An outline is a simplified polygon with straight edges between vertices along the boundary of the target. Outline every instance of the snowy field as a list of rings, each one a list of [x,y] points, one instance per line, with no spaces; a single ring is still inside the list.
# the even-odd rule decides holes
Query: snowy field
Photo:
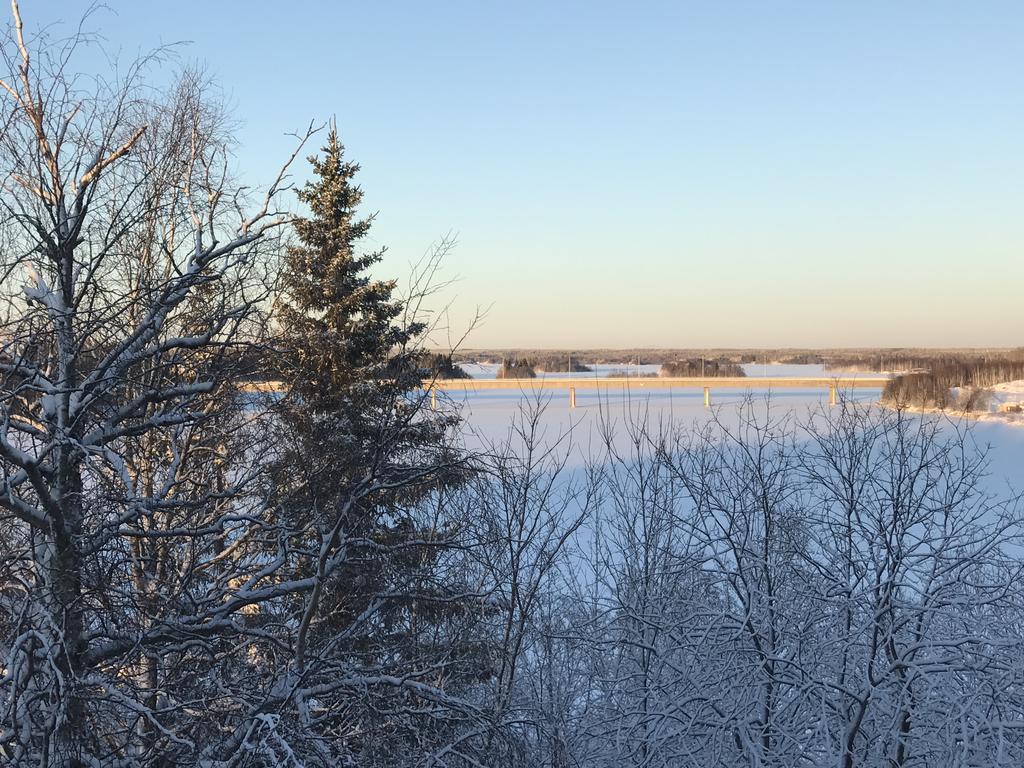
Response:
[[[701,425],[714,416],[727,425],[736,423],[738,407],[749,397],[761,407],[770,407],[777,417],[788,413],[799,421],[828,410],[828,391],[791,389],[770,391],[756,386],[756,378],[788,376],[801,377],[830,375],[819,365],[776,365],[750,364],[743,367],[752,384],[750,391],[712,389],[712,409],[704,408],[701,390],[652,389],[649,378],[643,390],[607,391],[578,390],[576,409],[570,409],[567,391],[513,391],[449,392],[444,395],[464,416],[467,442],[475,446],[500,440],[508,434],[512,421],[521,411],[538,405],[544,409],[540,420],[545,443],[570,453],[569,464],[580,466],[599,451],[602,430],[610,423],[618,435],[624,436],[626,425],[644,415],[654,426],[669,420],[681,426]],[[988,451],[990,466],[988,481],[993,493],[1005,494],[1009,486],[1024,487],[1024,429],[999,419],[964,422],[980,449]],[[572,373],[572,378],[605,378],[609,372],[627,370],[624,365],[599,365],[590,373]],[[462,366],[475,378],[494,378],[499,365],[474,364]],[[878,400],[880,390],[851,390],[842,394],[847,398],[870,403]],[[1017,382],[998,395],[997,402],[1024,396],[1024,382]],[[538,374],[538,378],[569,378],[569,373]],[[642,373],[657,373],[659,365],[638,366]],[[634,365],[629,371],[635,375],[638,367]]]

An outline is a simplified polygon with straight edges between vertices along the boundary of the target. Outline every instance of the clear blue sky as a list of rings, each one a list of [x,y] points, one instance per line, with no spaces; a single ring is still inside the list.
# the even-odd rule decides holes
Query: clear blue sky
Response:
[[[391,249],[384,269],[400,277],[435,238],[451,229],[460,235],[446,272],[461,278],[452,291],[456,325],[478,304],[492,307],[470,346],[1024,345],[1024,4],[1017,2],[438,2],[216,1],[135,2],[110,0],[90,24],[127,53],[186,39],[183,59],[203,61],[224,87],[241,123],[240,168],[251,181],[265,180],[290,146],[283,134],[335,114],[351,157],[360,162],[368,209],[380,211],[374,238]],[[21,0],[28,27],[57,16],[74,20],[85,3]]]

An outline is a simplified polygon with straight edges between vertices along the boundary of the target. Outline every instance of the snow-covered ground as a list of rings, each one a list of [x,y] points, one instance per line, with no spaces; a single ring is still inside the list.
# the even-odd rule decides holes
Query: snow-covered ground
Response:
[[[994,418],[1007,423],[1024,425],[1024,379],[995,385],[991,388],[992,394],[989,413],[983,416],[988,420]]]
[[[957,416],[984,423],[995,423],[1020,427],[1024,427],[1024,379],[998,384],[984,388],[990,395],[982,409],[978,410],[976,406],[971,410]],[[943,412],[935,408],[926,408],[912,407],[908,410],[920,413],[929,413],[933,414]],[[951,393],[954,402],[964,395],[969,394],[969,389],[965,392],[958,388],[952,388]],[[957,408],[953,407],[946,412],[955,412]]]

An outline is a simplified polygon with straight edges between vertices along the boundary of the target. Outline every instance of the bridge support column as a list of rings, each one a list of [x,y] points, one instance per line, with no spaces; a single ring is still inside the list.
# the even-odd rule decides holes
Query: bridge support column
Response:
[[[829,405],[834,407],[837,403],[837,387],[835,384],[831,384],[829,390]]]
[[[711,403],[710,388],[706,386],[703,388],[704,404],[705,407],[710,407]]]
[[[436,411],[437,407],[437,391],[435,387],[430,387],[430,393],[431,409]]]
[[[576,387],[569,387],[570,409],[576,409]]]

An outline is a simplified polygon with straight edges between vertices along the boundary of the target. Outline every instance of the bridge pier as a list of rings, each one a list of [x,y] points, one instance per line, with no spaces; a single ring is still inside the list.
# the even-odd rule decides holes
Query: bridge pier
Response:
[[[829,405],[834,407],[837,403],[837,387],[835,384],[831,384],[829,388]]]
[[[569,387],[570,405],[570,409],[576,409],[576,387]]]
[[[710,387],[706,386],[703,388],[704,404],[705,407],[710,407],[711,404]]]
[[[436,411],[437,407],[437,391],[436,387],[430,387],[430,393],[431,409]]]

